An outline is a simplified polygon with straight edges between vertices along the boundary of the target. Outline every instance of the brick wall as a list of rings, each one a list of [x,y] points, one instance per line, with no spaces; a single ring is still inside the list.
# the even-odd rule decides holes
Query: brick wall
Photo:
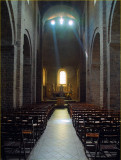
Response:
[[[74,72],[73,76],[68,79],[68,83],[72,83],[73,89],[73,99],[80,97],[80,101],[85,101],[89,103],[92,103],[109,108],[119,109],[120,105],[120,90],[119,92],[120,84],[120,46],[119,42],[120,38],[120,2],[114,1],[96,1],[95,5],[93,1],[85,1],[85,8],[84,12],[82,16],[82,22],[80,25],[80,37],[75,38],[71,35],[69,35],[73,37],[70,44],[70,38],[64,42],[59,39],[57,41],[58,44],[63,44],[63,46],[59,45],[60,56],[61,55],[67,54],[65,59],[60,57],[60,67],[66,67],[70,66],[73,68]],[[42,69],[44,66],[41,62],[45,62],[45,67],[47,63],[48,65],[48,60],[54,62],[52,58],[51,59],[53,53],[55,54],[54,48],[53,39],[45,39],[47,32],[42,32],[42,18],[39,12],[38,2],[29,1],[29,5],[27,1],[10,1],[6,0],[5,2],[2,2],[2,15],[1,25],[2,33],[1,31],[2,39],[2,52],[1,56],[2,64],[2,104],[7,107],[10,104],[14,106],[22,106],[23,102],[23,90],[27,93],[28,98],[27,103],[33,103],[37,102],[40,103],[43,97],[42,94]],[[30,45],[31,55],[30,57],[31,61],[31,66],[27,65],[24,65],[24,37],[25,33],[28,36]],[[56,83],[57,74],[57,67],[54,71],[54,75],[51,75],[52,72],[50,67],[48,71],[51,78],[48,82]],[[44,56],[42,56],[42,48],[45,48],[44,53],[48,52],[50,56],[46,56],[46,60],[44,61]],[[95,45],[95,37],[98,32],[100,36],[97,45]],[[24,75],[29,75],[28,77],[32,80],[29,84],[27,81],[27,76],[25,79]],[[79,70],[80,76],[79,75],[80,83],[78,83],[77,74],[77,70]],[[72,60],[68,65],[66,59],[70,60],[72,57]],[[98,60],[95,58],[97,53],[99,56]],[[28,86],[23,88],[24,84]],[[64,34],[68,34],[67,30]],[[94,63],[98,61],[97,65]],[[67,45],[70,48],[66,48]],[[73,61],[76,64],[72,64]],[[29,89],[27,92],[27,88]],[[82,49],[81,44],[83,47]]]
[[[85,39],[85,49],[87,50],[88,58],[86,61],[86,72],[87,70],[86,77],[86,91],[87,89],[86,100],[87,102],[97,104],[104,107],[109,108],[119,109],[119,102],[120,104],[119,95],[119,89],[118,89],[120,85],[119,72],[119,66],[120,62],[119,55],[120,50],[119,48],[119,44],[116,44],[119,38],[117,35],[120,35],[119,30],[121,29],[117,28],[121,25],[119,24],[120,20],[120,2],[115,1],[97,1],[95,5],[93,1],[89,1],[91,2],[87,2],[85,8],[86,8],[85,13],[86,17],[85,19],[88,27],[85,27],[86,36]],[[100,68],[98,76],[97,75],[97,71],[94,71],[95,75],[93,75],[91,71],[91,67],[93,64],[93,50],[91,49],[94,44],[93,38],[96,33],[97,29],[100,35],[100,51],[98,49],[98,53],[100,52]],[[94,80],[98,78],[99,76],[100,86],[93,83],[95,89],[91,90],[92,85],[91,80],[94,82]],[[110,44],[112,34],[110,33],[113,32],[113,39],[115,42],[115,44]],[[100,89],[100,96],[95,92],[99,91]],[[116,31],[111,30],[112,26],[114,26],[114,30]],[[118,16],[114,16],[115,21],[114,19],[113,21],[113,15],[117,15]],[[91,97],[93,94],[94,99]],[[93,77],[93,79],[90,78]],[[116,5],[117,2],[117,7]]]
[[[39,43],[39,38],[40,40],[39,33],[39,28],[37,31],[37,26],[39,18],[39,16],[37,19],[37,15],[39,15],[38,3],[30,1],[29,5],[27,1],[6,1],[1,3],[7,8],[2,7],[4,13],[2,15],[2,31],[6,29],[6,30],[2,35],[2,39],[3,45],[8,45],[7,43],[11,41],[11,46],[12,44],[14,49],[11,58],[9,54],[12,51],[6,50],[1,54],[5,54],[3,53],[7,51],[6,56],[1,57],[5,60],[2,60],[2,66],[6,65],[11,71],[10,74],[12,77],[10,81],[7,77],[6,80],[6,84],[10,83],[11,85],[11,91],[10,95],[12,96],[7,96],[6,92],[5,95],[4,105],[8,105],[9,101],[11,101],[12,107],[22,106],[23,104],[23,92],[24,90],[27,94],[29,98],[28,97],[27,103],[35,103],[36,101],[36,59],[37,51],[38,49],[41,54]],[[31,67],[25,66],[23,61],[24,57],[24,48],[23,50],[24,44],[24,34],[27,34],[29,37],[31,52]],[[23,75],[27,74],[31,75],[26,78]],[[5,16],[5,12],[8,12],[7,19]],[[31,82],[30,82],[28,87],[28,80],[27,78],[29,78]],[[9,61],[11,61],[11,66],[9,67]],[[25,87],[25,83],[27,87],[23,88],[24,85]],[[2,79],[2,83],[4,81],[3,77]],[[7,25],[9,29],[6,28]],[[8,69],[7,67],[7,71],[8,73]],[[29,88],[28,92],[27,88]],[[22,83],[25,82],[24,84]],[[32,87],[32,92],[31,90]]]

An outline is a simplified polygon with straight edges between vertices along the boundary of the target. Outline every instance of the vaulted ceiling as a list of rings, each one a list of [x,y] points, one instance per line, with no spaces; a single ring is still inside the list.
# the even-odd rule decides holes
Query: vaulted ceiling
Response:
[[[84,2],[82,1],[78,2],[74,1],[63,1],[59,2],[49,1],[47,2],[39,2],[40,12],[42,16],[43,24],[43,43],[42,41],[43,47],[42,45],[43,51],[43,64],[46,66],[54,66],[52,67],[59,65],[60,67],[67,66],[76,66],[79,64],[80,56],[81,52],[82,52],[79,39],[79,32],[81,25],[81,20],[83,17]],[[60,18],[61,16],[67,18],[74,19],[76,25],[71,27],[66,25],[65,26],[61,26],[57,25],[52,27],[50,24],[50,20],[53,19]]]
[[[73,8],[75,11],[76,9],[76,11],[79,15],[80,17],[83,13],[84,9],[85,1],[71,1],[67,0],[69,1],[41,1],[37,2],[39,3],[40,12],[42,16],[45,14],[48,9],[55,6],[56,5],[66,5]]]

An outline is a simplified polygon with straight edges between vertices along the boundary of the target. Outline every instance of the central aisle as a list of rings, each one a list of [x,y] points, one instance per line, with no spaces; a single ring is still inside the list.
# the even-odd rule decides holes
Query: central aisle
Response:
[[[87,160],[87,159],[84,152],[82,144],[77,136],[72,124],[72,122],[69,115],[67,111],[67,109],[56,109],[52,116],[48,122],[47,127],[44,133],[39,140],[28,158],[28,160]]]

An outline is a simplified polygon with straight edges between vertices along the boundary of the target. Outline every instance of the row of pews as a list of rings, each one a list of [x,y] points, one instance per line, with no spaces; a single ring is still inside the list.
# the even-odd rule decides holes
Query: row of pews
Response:
[[[68,110],[72,118],[72,122],[78,136],[82,143],[84,147],[84,150],[86,155],[89,160],[120,160],[120,113],[118,110],[117,112],[113,110],[100,109],[98,106],[95,106],[91,104],[71,103],[70,102]]]
[[[20,108],[11,112],[3,112],[1,116],[1,146],[2,160],[13,159],[24,159],[26,160],[29,154],[39,138],[40,138],[46,128],[48,119],[50,118],[54,110],[54,105],[49,103],[41,103],[43,104],[35,105],[27,105]]]

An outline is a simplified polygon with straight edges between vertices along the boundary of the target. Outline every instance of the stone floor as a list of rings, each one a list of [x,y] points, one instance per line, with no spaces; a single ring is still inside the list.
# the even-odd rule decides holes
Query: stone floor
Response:
[[[34,148],[33,149],[29,157],[28,156],[28,160],[87,160],[87,158],[86,158],[82,144],[77,136],[72,124],[72,122],[69,115],[67,111],[67,109],[56,109],[55,111],[48,122],[47,127],[44,133],[38,141]]]

